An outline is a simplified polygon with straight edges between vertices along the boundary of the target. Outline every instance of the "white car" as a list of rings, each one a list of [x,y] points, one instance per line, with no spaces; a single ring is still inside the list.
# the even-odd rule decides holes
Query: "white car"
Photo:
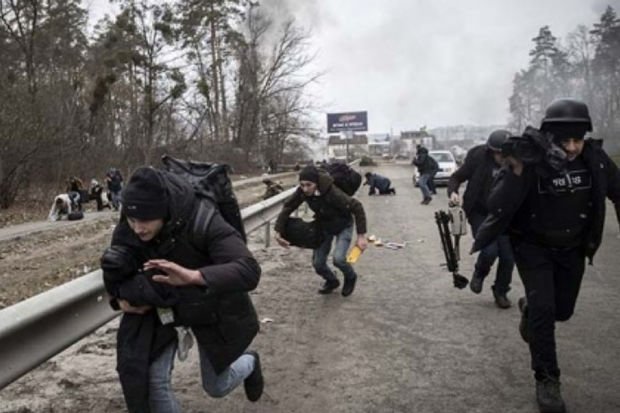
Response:
[[[435,185],[446,185],[451,175],[455,172],[458,167],[456,160],[452,152],[445,150],[435,150],[429,151],[429,155],[433,157],[438,162],[439,169],[434,178]],[[415,186],[418,186],[419,172],[417,168],[416,169],[413,178],[413,182]]]

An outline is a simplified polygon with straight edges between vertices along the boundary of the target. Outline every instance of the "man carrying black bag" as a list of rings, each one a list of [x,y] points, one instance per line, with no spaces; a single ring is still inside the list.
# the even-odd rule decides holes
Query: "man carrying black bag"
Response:
[[[321,294],[327,294],[339,287],[340,283],[333,271],[327,264],[327,259],[331,249],[333,240],[336,239],[333,257],[333,264],[342,271],[344,275],[343,296],[349,296],[354,290],[357,279],[357,275],[353,268],[346,259],[353,235],[353,216],[355,220],[357,234],[356,245],[362,250],[367,248],[366,232],[366,218],[362,204],[356,199],[348,195],[334,184],[333,178],[328,174],[318,170],[315,166],[310,165],[303,168],[299,173],[300,184],[294,194],[285,202],[284,206],[277,219],[275,226],[275,239],[282,247],[287,247],[292,244],[286,239],[287,223],[291,214],[305,201],[315,214],[315,224],[320,226],[323,237],[320,244],[313,252],[313,266],[315,270],[325,281],[322,287],[317,291]]]
[[[257,315],[247,292],[256,288],[260,275],[260,267],[247,248],[240,234],[222,218],[217,207],[207,199],[198,198],[189,182],[172,173],[143,167],[134,172],[122,195],[122,213],[111,242],[101,261],[105,286],[112,299],[111,305],[124,312],[117,335],[117,368],[129,412],[181,412],[180,407],[171,389],[171,375],[175,353],[184,360],[191,337],[186,329],[191,328],[198,344],[203,389],[213,397],[223,397],[243,382],[247,399],[257,401],[263,392],[263,380],[258,353],[246,350],[259,330]]]

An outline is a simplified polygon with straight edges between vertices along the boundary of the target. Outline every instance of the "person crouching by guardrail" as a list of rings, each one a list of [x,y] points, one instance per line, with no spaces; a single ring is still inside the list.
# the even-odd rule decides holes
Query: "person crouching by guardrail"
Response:
[[[101,262],[105,287],[111,297],[112,307],[123,312],[117,336],[117,369],[129,412],[180,412],[181,408],[171,388],[171,377],[175,355],[184,360],[193,341],[189,328],[197,340],[203,389],[212,397],[223,397],[243,382],[247,399],[257,401],[262,395],[264,382],[258,353],[247,350],[259,329],[258,319],[248,292],[258,285],[261,269],[237,231],[223,219],[215,204],[206,199],[197,197],[189,183],[178,175],[142,166],[134,172],[122,194],[122,207],[120,220],[113,234],[111,245],[102,256]]]
[[[356,245],[362,250],[367,248],[366,232],[366,218],[362,204],[356,199],[346,193],[337,186],[333,178],[327,172],[321,172],[314,166],[308,165],[301,170],[299,175],[300,185],[290,198],[286,200],[275,224],[275,239],[282,247],[287,247],[292,244],[285,237],[286,226],[290,215],[305,201],[315,214],[315,219],[321,228],[323,237],[321,242],[313,251],[313,265],[316,272],[325,280],[323,286],[317,291],[321,294],[328,294],[340,286],[339,280],[327,264],[327,259],[331,249],[333,240],[336,239],[333,260],[334,265],[344,273],[344,284],[341,292],[344,297],[349,296],[354,290],[358,276],[346,258],[353,235],[353,216],[355,220],[357,234]]]

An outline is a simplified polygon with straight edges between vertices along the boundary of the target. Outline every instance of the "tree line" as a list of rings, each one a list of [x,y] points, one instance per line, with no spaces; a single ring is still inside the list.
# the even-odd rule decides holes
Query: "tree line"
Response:
[[[308,119],[312,106],[303,93],[306,86],[319,76],[309,69],[313,57],[308,51],[309,34],[291,19],[275,20],[257,3],[247,0],[112,0],[119,13],[106,17],[90,28],[87,11],[80,0],[0,0],[0,209],[9,207],[21,192],[61,184],[70,176],[101,177],[108,167],[117,167],[126,172],[139,165],[156,164],[163,153],[187,158],[230,163],[240,171],[270,161],[280,163],[287,152],[302,154],[306,148],[301,137],[315,136]]]
[[[544,109],[552,100],[562,97],[578,97],[588,104],[594,127],[593,137],[603,139],[606,147],[613,152],[620,153],[620,21],[613,7],[608,6],[597,22],[591,28],[581,24],[563,40],[554,36],[549,26],[542,27],[533,39],[534,47],[529,53],[531,58],[528,67],[519,71],[514,77],[512,94],[509,99],[511,118],[511,128],[521,132],[527,124],[538,125],[544,114]]]

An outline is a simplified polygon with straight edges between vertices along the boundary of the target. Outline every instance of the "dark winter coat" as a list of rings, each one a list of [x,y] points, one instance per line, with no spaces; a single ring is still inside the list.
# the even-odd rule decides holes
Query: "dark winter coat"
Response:
[[[381,175],[377,174],[371,174],[366,183],[370,188],[371,193],[373,188],[377,190],[381,193],[387,192],[390,188],[391,183],[390,179]]]
[[[319,196],[306,196],[300,187],[285,202],[283,208],[276,221],[275,227],[275,231],[281,234],[285,234],[286,222],[291,213],[294,211],[305,201],[315,214],[315,219],[319,220],[321,227],[330,234],[337,234],[341,232],[352,223],[352,217],[355,218],[356,229],[358,234],[365,234],[367,230],[365,213],[362,204],[356,199],[349,196],[334,184],[332,177],[328,174],[320,172],[318,186]]]
[[[421,176],[423,174],[433,175],[437,173],[439,169],[439,166],[437,162],[433,157],[429,155],[427,151],[423,151],[417,154],[413,161],[413,163],[417,168]]]
[[[248,293],[257,286],[260,275],[260,267],[247,248],[238,232],[224,221],[216,208],[209,201],[197,198],[188,183],[173,174],[160,171],[168,190],[170,215],[159,235],[148,243],[141,242],[129,226],[123,215],[114,232],[110,249],[116,248],[126,260],[120,263],[114,261],[114,254],[107,251],[102,259],[104,282],[108,293],[114,298],[124,298],[134,305],[150,304],[156,307],[172,307],[178,315],[191,313],[193,333],[218,375],[247,349],[259,329],[258,319]],[[117,336],[117,368],[128,407],[131,412],[148,412],[148,366],[176,336],[173,325],[161,325],[155,310],[143,315],[123,313]],[[154,258],[166,259],[190,269],[199,269],[206,282],[206,288],[197,286],[177,287],[153,282],[148,274],[140,273],[143,263]]]
[[[469,150],[463,163],[450,177],[447,188],[448,198],[454,192],[458,193],[460,185],[467,180],[467,185],[463,195],[463,201],[462,206],[468,218],[474,209],[479,213],[485,216],[488,211],[486,206],[487,201],[493,182],[493,169],[497,167],[492,154],[487,148],[486,143],[475,147]]]
[[[534,229],[532,224],[537,217],[536,205],[541,205],[536,199],[538,192],[537,185],[539,173],[534,166],[526,165],[521,175],[517,176],[509,168],[503,168],[493,186],[488,201],[489,213],[476,235],[473,250],[477,251],[483,248],[500,234],[507,231],[514,237],[535,240],[536,235],[532,233]],[[601,243],[605,216],[605,197],[609,198],[615,205],[617,215],[620,207],[620,173],[618,168],[598,144],[590,140],[586,140],[582,153],[583,160],[591,175],[591,219],[588,223],[583,241],[586,256],[591,261]]]

